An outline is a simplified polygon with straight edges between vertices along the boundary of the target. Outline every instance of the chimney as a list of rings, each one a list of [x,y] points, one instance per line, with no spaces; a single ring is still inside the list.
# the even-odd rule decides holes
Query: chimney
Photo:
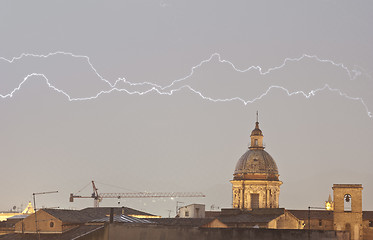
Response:
[[[110,208],[110,223],[113,223],[114,221],[114,208]]]

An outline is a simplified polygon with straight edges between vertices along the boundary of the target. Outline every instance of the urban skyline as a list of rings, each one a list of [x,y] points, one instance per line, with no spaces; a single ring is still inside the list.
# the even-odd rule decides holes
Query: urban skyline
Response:
[[[223,208],[232,207],[231,183],[236,162],[247,149],[251,131],[255,125],[257,111],[267,150],[278,164],[281,182],[280,208],[305,209],[309,206],[322,206],[332,192],[331,187],[336,183],[361,183],[363,187],[363,209],[373,210],[372,160],[373,124],[372,111],[373,107],[372,50],[373,34],[366,30],[373,22],[370,11],[372,4],[367,2],[319,1],[310,3],[286,1],[282,3],[271,1],[263,3],[241,1],[234,4],[209,1],[203,3],[182,1],[90,3],[86,1],[75,3],[70,1],[56,5],[39,1],[32,3],[18,3],[4,2],[0,4],[2,39],[0,50],[0,110],[2,118],[0,143],[3,169],[0,179],[3,193],[0,209],[5,211],[15,206],[26,205],[34,192],[58,190],[58,194],[45,195],[36,199],[39,206],[67,208],[82,208],[93,205],[91,200],[80,200],[69,204],[69,194],[78,192],[92,180],[96,180],[100,192],[142,191],[157,192],[203,192],[208,197],[200,199],[165,199],[111,200],[103,199],[102,206],[123,205],[165,216],[174,209],[177,201],[206,204],[206,209],[213,205]],[[89,186],[82,193],[86,195],[92,191]]]

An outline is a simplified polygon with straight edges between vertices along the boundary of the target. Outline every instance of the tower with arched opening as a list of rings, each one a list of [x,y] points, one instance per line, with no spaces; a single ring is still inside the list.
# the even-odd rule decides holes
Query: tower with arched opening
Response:
[[[349,231],[351,236],[351,240],[356,240],[363,239],[363,228],[362,223],[363,219],[362,206],[362,190],[363,188],[361,184],[333,184],[333,188],[334,208],[333,220],[334,230],[345,231]]]

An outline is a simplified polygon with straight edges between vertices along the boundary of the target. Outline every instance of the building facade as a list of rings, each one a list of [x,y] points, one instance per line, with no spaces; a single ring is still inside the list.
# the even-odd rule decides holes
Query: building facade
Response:
[[[363,188],[361,184],[333,184],[333,194],[334,202],[329,195],[328,201],[326,201],[325,210],[288,210],[296,217],[304,222],[304,229],[323,230],[332,230],[350,232],[350,240],[368,240],[373,239],[373,211],[363,211],[362,206],[362,190]]]
[[[182,218],[205,218],[205,205],[203,204],[189,204],[191,205],[184,206],[179,208],[179,217]]]

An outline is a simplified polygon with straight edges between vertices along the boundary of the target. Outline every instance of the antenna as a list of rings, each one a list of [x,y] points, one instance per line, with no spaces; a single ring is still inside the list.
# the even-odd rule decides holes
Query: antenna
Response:
[[[168,217],[169,219],[172,211],[172,210],[167,210],[169,214],[168,213]]]
[[[38,230],[38,225],[37,216],[36,199],[36,195],[41,195],[54,193],[58,193],[58,191],[51,191],[47,192],[41,192],[31,194],[33,195],[34,208],[35,214],[34,212],[35,216],[35,231],[37,235],[38,233],[38,239],[40,240],[40,232]]]

